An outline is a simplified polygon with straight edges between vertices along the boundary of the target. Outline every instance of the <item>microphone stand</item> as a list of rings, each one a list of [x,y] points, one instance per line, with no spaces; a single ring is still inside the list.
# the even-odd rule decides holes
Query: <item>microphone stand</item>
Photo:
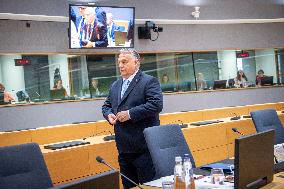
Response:
[[[143,189],[143,188],[129,178],[123,174],[118,170],[119,174],[130,182],[138,187],[138,188]],[[118,169],[116,169],[107,163],[101,158],[101,160],[99,160],[97,159],[98,157],[95,159],[100,163],[102,163],[107,166],[113,170],[117,171],[116,170]]]

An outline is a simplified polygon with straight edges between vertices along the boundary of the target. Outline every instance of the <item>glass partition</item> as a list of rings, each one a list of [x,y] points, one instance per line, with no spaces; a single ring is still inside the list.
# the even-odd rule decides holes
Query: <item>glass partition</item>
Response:
[[[213,89],[214,85],[214,81],[217,80],[221,79],[219,76],[219,69],[218,65],[217,52],[202,52],[198,53],[193,53],[193,57],[195,70],[196,74],[196,86],[197,86],[196,90],[204,90]]]
[[[185,54],[176,54],[176,59],[177,75],[178,91],[187,91],[196,90],[196,86],[195,81],[196,83],[195,77],[195,73],[193,64],[192,53],[189,53]]]
[[[284,49],[257,49],[253,50],[231,50],[200,52],[193,52],[149,53],[141,54],[141,70],[159,79],[163,92],[173,92],[207,90],[214,90],[226,88],[245,87],[260,87],[268,85],[279,85],[284,83]],[[119,78],[119,71],[117,67],[117,54],[78,55],[66,54],[30,55],[9,54],[7,55],[0,55],[0,82],[5,86],[5,91],[12,95],[10,100],[14,103],[41,102],[59,100],[73,100],[103,97],[107,96],[110,85]],[[19,59],[28,60],[28,64],[22,65],[15,64],[15,59]]]
[[[277,53],[276,54],[276,58],[277,70],[277,83],[282,83],[283,85],[284,81],[284,49],[278,49],[274,51]]]
[[[108,96],[107,95],[109,89],[109,87],[116,79],[117,81],[117,73],[118,73],[116,65],[116,59],[117,59],[116,55],[87,55],[87,60],[88,74],[89,85],[90,97],[92,98]]]

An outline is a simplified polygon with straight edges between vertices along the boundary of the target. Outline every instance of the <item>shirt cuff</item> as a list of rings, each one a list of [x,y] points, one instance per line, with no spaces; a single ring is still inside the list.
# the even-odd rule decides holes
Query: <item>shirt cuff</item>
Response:
[[[128,109],[127,112],[129,119],[131,119],[130,114]]]

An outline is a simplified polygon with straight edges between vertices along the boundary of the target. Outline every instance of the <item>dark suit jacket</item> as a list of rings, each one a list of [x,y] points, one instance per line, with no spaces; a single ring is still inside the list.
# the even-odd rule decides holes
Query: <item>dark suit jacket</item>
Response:
[[[92,42],[95,42],[95,46],[98,47],[107,47],[108,45],[107,30],[107,26],[100,22],[99,23],[96,19],[94,26],[93,30],[92,28],[92,33],[89,40]]]
[[[159,116],[159,112],[161,112],[163,107],[163,101],[162,92],[159,83],[157,79],[151,76],[138,71],[136,75],[133,79],[121,100],[120,95],[123,80],[121,79],[113,83],[110,89],[109,95],[106,100],[102,108],[103,115],[108,121],[108,115],[112,113],[115,115],[120,111],[129,110],[129,112],[131,119],[127,121],[122,123],[118,121],[115,125],[116,144],[118,149],[119,153],[128,153],[143,152],[147,151],[147,146],[143,134],[143,130],[148,127],[160,125]]]

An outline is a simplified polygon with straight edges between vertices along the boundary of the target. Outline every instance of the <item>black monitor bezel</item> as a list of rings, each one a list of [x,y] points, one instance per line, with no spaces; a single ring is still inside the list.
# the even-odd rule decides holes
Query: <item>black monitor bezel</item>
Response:
[[[261,82],[261,85],[265,86],[269,86],[273,85],[273,82],[274,76],[264,76]]]
[[[235,139],[235,158],[234,163],[235,167],[234,182],[234,189],[254,188],[258,188],[272,182],[273,178],[274,170],[274,139],[275,131],[272,129],[265,131],[261,132],[250,135],[243,136]],[[260,180],[266,176],[267,180]],[[266,162],[270,162],[269,164]],[[250,183],[246,182],[250,181]]]
[[[227,80],[214,80],[213,87],[214,90],[217,89],[226,89]],[[216,87],[217,83],[219,85],[223,84],[221,85],[224,87],[220,88],[219,87],[217,88]]]
[[[135,7],[121,6],[102,6],[93,4],[89,4],[87,3],[85,4],[69,4],[68,21],[68,39],[69,49],[78,50],[86,50],[103,49],[111,49],[128,48],[134,48],[135,46]],[[102,47],[84,48],[71,48],[71,16],[70,18],[71,8],[73,6],[82,6],[95,7],[99,7],[116,8],[132,8],[133,10],[133,36],[132,40],[133,40],[132,46],[128,47]]]

